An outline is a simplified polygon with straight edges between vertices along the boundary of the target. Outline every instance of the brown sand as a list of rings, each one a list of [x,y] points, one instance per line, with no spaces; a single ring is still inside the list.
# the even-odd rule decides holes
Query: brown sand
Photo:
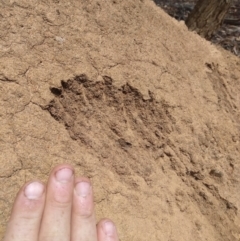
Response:
[[[225,51],[216,47],[195,34],[188,31],[184,24],[173,19],[149,0],[63,1],[5,0],[0,3],[0,161],[0,240],[3,234],[12,203],[19,187],[27,180],[35,178],[46,180],[49,171],[56,163],[70,162],[77,170],[77,174],[89,176],[94,184],[97,219],[108,216],[117,224],[121,241],[134,241],[157,240],[174,241],[199,240],[236,241],[240,239],[240,162],[239,143],[240,137],[240,59]]]

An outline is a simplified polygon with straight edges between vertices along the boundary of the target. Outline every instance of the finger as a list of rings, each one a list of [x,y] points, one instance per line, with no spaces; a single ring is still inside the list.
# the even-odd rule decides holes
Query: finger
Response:
[[[119,241],[119,240],[116,227],[114,223],[111,220],[107,219],[102,219],[97,225],[97,231],[98,241]]]
[[[79,241],[79,240],[83,241],[87,240],[88,241],[97,241],[96,223],[95,219],[93,199],[93,193],[91,184],[88,178],[80,178],[76,179],[73,197],[72,221],[72,241]]]
[[[73,168],[68,165],[60,165],[55,167],[51,173],[49,179],[47,186],[47,190],[45,207],[42,222],[39,241],[70,241],[70,228],[71,216],[72,200],[74,181]]]
[[[6,241],[38,241],[38,236],[44,207],[45,199],[45,187],[42,183],[37,181],[33,181],[26,184],[21,188],[15,200],[12,211],[11,216],[7,228],[5,236],[3,240]]]

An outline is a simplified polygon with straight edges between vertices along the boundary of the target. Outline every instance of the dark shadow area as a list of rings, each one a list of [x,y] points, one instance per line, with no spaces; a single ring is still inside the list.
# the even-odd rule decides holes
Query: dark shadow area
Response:
[[[210,41],[216,44],[220,45],[227,50],[230,51],[237,56],[240,57],[240,0],[234,0],[232,5],[228,13],[225,18],[224,22],[220,29],[218,29]],[[159,0],[154,0],[155,4],[163,9],[167,13],[171,16],[179,21],[185,21],[190,13],[193,9],[197,1],[197,0]]]

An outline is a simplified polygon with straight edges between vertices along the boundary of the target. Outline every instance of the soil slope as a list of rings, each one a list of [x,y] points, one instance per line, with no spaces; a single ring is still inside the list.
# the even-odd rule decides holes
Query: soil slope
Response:
[[[126,241],[165,240],[172,241],[195,240],[234,241],[240,239],[240,191],[240,152],[240,59],[215,46],[187,30],[183,23],[179,23],[165,13],[150,0],[63,1],[11,0],[0,1],[0,164],[0,239],[3,234],[12,203],[18,189],[26,180],[38,178],[45,180],[51,168],[57,163],[69,162],[77,169],[77,175],[88,175],[94,183],[97,218],[108,217],[114,220],[118,227],[120,239]]]

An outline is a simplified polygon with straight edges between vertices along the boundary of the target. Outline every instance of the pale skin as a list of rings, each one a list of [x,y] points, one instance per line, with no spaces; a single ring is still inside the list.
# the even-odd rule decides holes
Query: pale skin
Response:
[[[116,228],[113,222],[108,219],[103,219],[96,225],[94,210],[93,195],[92,185],[89,179],[85,177],[75,177],[73,167],[67,164],[63,164],[57,166],[51,171],[47,185],[39,181],[32,181],[27,183],[20,189],[14,202],[10,218],[3,241],[119,241]]]

